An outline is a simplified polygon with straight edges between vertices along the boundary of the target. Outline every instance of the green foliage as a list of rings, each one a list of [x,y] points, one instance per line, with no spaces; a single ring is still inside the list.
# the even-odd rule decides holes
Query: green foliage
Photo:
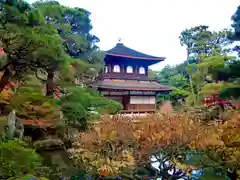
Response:
[[[72,88],[68,88],[68,93],[61,98],[61,109],[67,119],[67,123],[77,126],[81,128],[85,129],[88,125],[89,120],[93,120],[92,119],[91,109],[99,113],[105,113],[114,114],[120,111],[122,108],[121,104],[117,102],[110,100],[106,99],[90,89],[78,87],[70,87]]]
[[[55,24],[46,23],[45,17],[40,10],[30,5],[24,1],[15,1],[15,3],[11,3],[7,2],[1,4],[2,11],[0,25],[1,23],[0,33],[0,37],[1,45],[3,49],[7,56],[5,63],[1,65],[1,70],[5,70],[5,74],[3,76],[0,81],[1,92],[8,82],[10,80],[14,77],[18,79],[24,77],[28,73],[36,72],[39,68],[47,69],[45,68],[56,67],[58,63],[64,59],[64,50],[62,44],[62,39],[59,35]]]
[[[175,87],[171,93],[167,94],[160,93],[157,98],[157,103],[159,104],[165,100],[171,100],[174,104],[177,103],[177,100],[186,98],[189,94],[190,88],[189,81],[186,75],[186,65],[184,66],[185,63],[175,66],[167,66],[163,68],[160,72],[151,72],[152,79],[159,81],[162,84],[168,85],[172,87]]]
[[[232,27],[233,27],[235,32],[234,33],[233,39],[235,40],[239,40],[240,38],[240,20],[239,22],[240,18],[240,7],[239,5],[235,13],[233,14],[232,18],[233,24],[232,22]]]
[[[26,175],[21,177],[16,177],[10,178],[7,180],[26,180],[33,179],[37,178],[36,176],[30,175]],[[41,177],[39,178],[38,176],[38,179],[39,180],[49,180],[47,178]]]
[[[5,170],[5,174],[1,174],[1,180],[3,177],[3,179],[7,177],[14,177],[22,175],[24,173],[32,172],[33,171],[37,168],[41,166],[41,158],[33,149],[27,148],[26,144],[23,142],[15,140],[11,140],[13,141],[1,142],[0,145],[0,155],[1,153],[0,160],[0,164],[1,170]]]
[[[38,84],[38,86],[29,84],[25,84],[18,88],[10,100],[10,105],[11,109],[15,109],[18,117],[26,119],[42,119],[46,120],[51,121],[57,120],[59,117],[58,108],[56,104],[55,100],[52,99],[48,97],[44,96],[43,92],[41,92],[41,88]]]
[[[230,98],[239,99],[240,97],[240,88],[238,87],[227,87],[229,88],[222,89],[220,92],[220,96],[225,99]]]
[[[175,99],[175,100],[184,98],[188,96],[189,94],[189,92],[183,89],[175,89],[169,94],[171,98],[171,99]]]
[[[64,64],[63,63],[59,72],[59,83],[76,83],[80,85],[85,85],[87,86],[96,80],[96,78],[101,70],[103,66],[100,64],[92,64],[81,59],[73,59],[70,56]]]
[[[110,100],[100,96],[101,97],[96,98],[94,101],[96,100],[97,101],[92,104],[93,107],[96,107],[96,111],[100,113],[101,114],[116,114],[120,112],[123,108],[122,104],[119,103],[119,102],[112,100]]]
[[[77,58],[84,58],[89,60],[89,53],[86,57],[85,55],[87,52],[98,49],[95,44],[99,39],[95,36],[90,33],[92,27],[90,19],[90,14],[87,10],[80,8],[71,8],[60,5],[57,1],[39,1],[33,4],[36,8],[40,9],[44,16],[44,17],[48,17],[47,22],[51,24],[56,24],[59,34],[63,39],[66,52],[72,57]]]
[[[65,50],[66,54],[61,51],[58,55],[52,56],[51,49],[47,50],[43,49],[43,54],[39,55],[46,66],[41,69],[49,74],[53,72],[57,71],[59,77],[56,84],[62,86],[60,85],[73,84],[77,79],[77,83],[81,85],[88,85],[92,83],[96,78],[99,74],[97,73],[103,68],[103,58],[100,53],[97,49],[95,44],[99,39],[90,33],[92,28],[90,18],[90,13],[84,9],[78,8],[72,8],[64,6],[55,1],[38,1],[32,5],[36,9],[40,10],[43,15],[45,19],[46,24],[51,25],[55,25],[57,32],[59,37],[61,37],[62,42],[56,43],[60,46],[58,47],[62,46],[61,50]],[[50,87],[50,89],[47,88],[47,95],[53,94],[53,87],[54,82],[52,77],[48,76],[47,83],[47,87]]]
[[[227,56],[230,50],[229,45],[233,43],[229,38],[233,33],[229,30],[225,29],[218,32],[210,31],[208,26],[202,25],[188,29],[184,30],[181,34],[180,39],[180,43],[187,48],[187,55],[188,57],[186,66],[189,82],[191,89],[191,99],[193,100],[193,104],[199,103],[201,98],[199,96],[201,89],[206,83],[216,81],[223,80],[223,74],[226,62],[233,59],[233,57]]]
[[[210,31],[208,26],[202,25],[188,29],[184,30],[179,37],[181,45],[186,46],[190,54],[196,54],[198,55],[203,54],[212,55],[213,51],[223,51],[226,47],[228,45],[232,43],[232,42],[229,38],[232,34],[233,33],[229,30],[225,29],[218,32]]]
[[[203,86],[201,92],[199,93],[201,93],[208,96],[209,95],[217,94],[222,91],[226,89],[227,88],[231,88],[235,87],[231,84],[233,83],[228,83],[222,82],[220,83],[209,83]]]
[[[188,104],[191,105],[201,104],[204,96],[206,95],[210,95],[221,92],[224,89],[232,87],[237,85],[236,81],[236,77],[238,77],[237,62],[233,56],[229,56],[229,45],[231,45],[233,41],[228,38],[234,34],[229,30],[225,29],[218,32],[210,31],[208,26],[201,25],[188,29],[184,30],[181,34],[180,39],[180,43],[187,48],[187,54],[188,58],[186,62],[172,67],[167,66],[161,71],[155,73],[154,78],[159,81],[163,84],[169,85],[176,88],[173,92],[168,95],[168,99],[172,99],[174,103],[179,99],[186,99]],[[220,82],[225,81],[226,83]]]

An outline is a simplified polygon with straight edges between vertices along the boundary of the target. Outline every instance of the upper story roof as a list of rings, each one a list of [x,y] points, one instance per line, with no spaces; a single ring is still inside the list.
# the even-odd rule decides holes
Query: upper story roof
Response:
[[[132,49],[125,46],[124,45],[123,43],[117,43],[117,45],[113,48],[107,51],[106,50],[106,55],[119,57],[126,58],[130,58],[135,59],[144,60],[157,61],[154,63],[157,63],[161,61],[165,60],[165,57],[158,57],[145,54]]]

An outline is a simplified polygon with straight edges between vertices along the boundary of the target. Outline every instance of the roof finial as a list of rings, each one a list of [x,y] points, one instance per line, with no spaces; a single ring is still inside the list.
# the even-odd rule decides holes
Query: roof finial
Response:
[[[121,40],[123,39],[119,38],[118,39],[118,43],[121,43]]]

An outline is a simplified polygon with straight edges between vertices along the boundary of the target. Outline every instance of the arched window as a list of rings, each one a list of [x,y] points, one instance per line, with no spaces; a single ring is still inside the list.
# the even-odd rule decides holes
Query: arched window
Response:
[[[108,66],[105,66],[105,73],[108,73]]]
[[[139,74],[145,74],[145,68],[144,67],[140,67],[139,70]]]
[[[118,73],[120,72],[120,66],[118,65],[114,65],[113,70],[113,72]]]
[[[128,73],[133,73],[133,69],[132,66],[127,66],[126,71]]]

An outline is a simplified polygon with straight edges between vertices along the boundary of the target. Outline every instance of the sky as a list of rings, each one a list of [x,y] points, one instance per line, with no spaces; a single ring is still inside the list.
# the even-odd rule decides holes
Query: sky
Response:
[[[173,65],[178,64],[186,60],[186,49],[180,45],[179,36],[184,29],[200,25],[208,25],[213,30],[220,30],[224,28],[231,28],[231,17],[240,4],[240,0],[74,0],[59,0],[60,3],[72,7],[79,7],[84,8],[91,12],[91,17],[93,28],[93,33],[100,38],[100,43],[98,44],[102,50],[108,50],[115,46],[119,38],[121,38],[121,42],[126,46],[144,53],[155,56],[166,57],[166,60],[151,67],[153,70],[159,70],[166,65]]]

